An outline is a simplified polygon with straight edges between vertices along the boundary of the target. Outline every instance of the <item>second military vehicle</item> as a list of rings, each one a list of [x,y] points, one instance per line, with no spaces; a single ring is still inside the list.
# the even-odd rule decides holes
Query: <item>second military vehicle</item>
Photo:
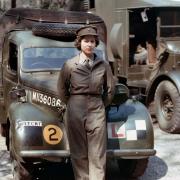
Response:
[[[161,129],[170,133],[180,133],[180,66],[179,68],[180,60],[180,26],[179,22],[180,16],[180,2],[173,0],[160,1],[144,0],[138,0],[134,1],[128,0],[124,1],[114,0],[111,1],[107,0],[89,0],[89,5],[90,11],[94,12],[103,18],[107,26],[108,44],[108,56],[114,65],[114,74],[118,77],[119,81],[127,85],[130,90],[130,94],[140,95],[146,106],[152,109]]]

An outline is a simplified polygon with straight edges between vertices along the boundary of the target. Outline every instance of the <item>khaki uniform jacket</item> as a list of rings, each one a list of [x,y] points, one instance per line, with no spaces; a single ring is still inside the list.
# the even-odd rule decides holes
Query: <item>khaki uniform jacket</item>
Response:
[[[79,95],[83,94],[92,95],[98,95],[102,96],[103,100],[105,106],[109,105],[113,97],[114,93],[114,81],[111,69],[108,63],[96,57],[95,61],[90,69],[85,66],[81,64],[79,64],[79,55],[68,61],[66,61],[60,73],[58,81],[58,88],[59,96],[62,101],[67,104],[68,100],[71,95]]]

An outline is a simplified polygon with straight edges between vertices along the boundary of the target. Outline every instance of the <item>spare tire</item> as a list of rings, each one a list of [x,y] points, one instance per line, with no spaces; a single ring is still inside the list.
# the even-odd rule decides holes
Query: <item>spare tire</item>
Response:
[[[71,41],[71,40],[73,41],[76,37],[76,32],[79,28],[83,26],[84,25],[74,24],[69,24],[51,23],[37,23],[33,25],[32,30],[33,34],[39,36],[51,37],[55,37],[62,40]]]

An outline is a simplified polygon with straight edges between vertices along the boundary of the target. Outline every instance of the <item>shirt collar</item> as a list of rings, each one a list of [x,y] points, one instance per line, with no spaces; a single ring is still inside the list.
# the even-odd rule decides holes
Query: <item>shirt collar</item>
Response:
[[[82,51],[80,54],[80,57],[79,62],[81,63],[85,63],[85,62],[88,58],[89,62],[92,62],[93,64],[94,58],[94,53],[93,56],[91,58],[87,57]]]

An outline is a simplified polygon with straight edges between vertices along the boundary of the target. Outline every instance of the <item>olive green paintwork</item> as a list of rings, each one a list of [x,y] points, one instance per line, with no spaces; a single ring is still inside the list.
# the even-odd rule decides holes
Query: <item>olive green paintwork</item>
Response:
[[[37,72],[31,73],[23,71],[21,66],[22,56],[20,55],[19,59],[18,74],[19,84],[26,90],[26,94],[27,102],[13,102],[12,104],[10,99],[6,107],[8,107],[9,117],[12,122],[11,131],[14,136],[14,147],[17,153],[19,149],[19,155],[24,156],[36,156],[40,157],[45,156],[46,152],[48,156],[48,150],[55,150],[54,155],[52,151],[50,155],[68,156],[69,154],[67,140],[66,135],[59,144],[55,146],[51,146],[42,140],[42,146],[32,146],[32,141],[27,141],[30,143],[24,143],[27,135],[24,137],[21,133],[21,128],[17,128],[17,124],[19,124],[19,121],[31,121],[32,118],[34,122],[35,121],[42,121],[42,129],[49,124],[58,124],[64,132],[64,125],[59,121],[62,121],[60,114],[57,113],[58,107],[46,106],[48,105],[39,101],[41,100],[36,101],[32,100],[32,96],[38,99],[38,94],[44,94],[50,97],[57,97],[57,91],[56,87],[57,77],[59,71],[55,71],[50,74],[47,72],[38,75]],[[121,85],[116,93],[115,99],[114,103],[120,103],[119,110],[115,116],[119,115],[117,121],[126,125],[127,129],[133,123],[135,126],[136,120],[144,120],[146,125],[146,132],[140,140],[126,141],[126,138],[118,139],[114,140],[119,142],[119,146],[116,146],[117,142],[115,142],[110,139],[108,141],[110,145],[107,150],[108,156],[115,156],[119,157],[124,157],[128,158],[128,154],[131,153],[131,158],[132,156],[139,157],[147,157],[155,153],[154,148],[153,130],[150,116],[146,108],[139,102],[135,100],[133,101],[126,101],[129,93],[127,88],[125,86]],[[9,37],[19,48],[19,53],[23,52],[23,49],[29,47],[46,47],[48,43],[48,47],[52,46],[61,47],[73,47],[73,43],[71,42],[66,43],[40,37],[33,36],[30,31],[19,31],[17,32],[12,32]],[[5,80],[4,83],[7,88],[5,92],[8,92],[14,87],[13,83]],[[111,112],[113,109],[107,111],[112,114],[108,119],[108,123],[112,123],[114,117]],[[129,115],[128,109],[133,109]],[[120,98],[118,102],[117,100],[118,94]],[[121,111],[125,109],[127,110],[122,113]],[[8,98],[9,93],[5,95]],[[63,149],[63,151],[58,151],[59,149]],[[145,113],[138,113],[142,111]]]
[[[68,142],[61,113],[60,114],[59,110],[62,106],[61,101],[58,99],[57,94],[56,83],[59,71],[58,69],[52,73],[47,72],[41,73],[36,72],[32,73],[23,71],[21,66],[22,62],[22,53],[24,48],[31,47],[63,47],[61,46],[70,47],[74,46],[72,42],[67,43],[39,37],[32,35],[32,31],[15,31],[10,33],[4,43],[4,45],[9,44],[9,42],[13,42],[18,48],[18,68],[16,73],[10,70],[8,66],[4,66],[8,63],[8,58],[3,60],[4,67],[3,72],[4,100],[5,98],[4,106],[7,114],[6,115],[10,121],[10,130],[12,135],[12,146],[18,158],[23,157],[31,157],[48,159],[50,158],[54,161],[60,161],[61,158],[69,157],[69,149]],[[45,141],[45,138],[43,132],[48,125],[54,125],[59,127],[63,133],[62,138],[59,143],[52,145]],[[21,101],[18,97],[13,99],[10,95],[10,92],[13,93],[13,88],[17,88],[15,87],[24,89],[26,93],[25,99]],[[43,99],[46,97],[52,100],[54,99],[54,103],[44,103]],[[41,124],[36,126],[34,123],[36,124],[41,121]],[[24,125],[30,122],[33,125]],[[43,93],[43,98],[41,97]]]

